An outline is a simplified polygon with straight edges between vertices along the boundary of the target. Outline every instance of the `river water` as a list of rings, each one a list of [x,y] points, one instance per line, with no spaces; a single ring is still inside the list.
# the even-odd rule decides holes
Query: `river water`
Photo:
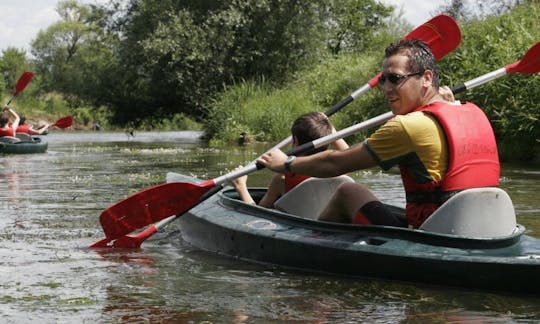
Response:
[[[167,172],[172,171],[203,179],[214,178],[254,159],[267,148],[263,145],[210,149],[201,141],[197,132],[136,133],[133,138],[121,133],[51,133],[47,137],[49,148],[46,154],[0,156],[0,323],[34,323],[155,322],[178,323],[363,323],[537,323],[540,319],[540,298],[364,279],[354,279],[295,272],[242,262],[201,251],[182,242],[175,224],[144,242],[140,250],[89,251],[88,246],[104,236],[98,218],[102,211],[115,202],[146,187],[163,182]],[[540,168],[504,165],[502,187],[508,191],[514,202],[519,222],[528,228],[527,234],[540,239],[540,204],[537,194],[540,190]],[[354,178],[366,183],[384,200],[401,206],[404,202],[399,175],[380,172],[376,169],[352,174]],[[259,171],[250,176],[249,185],[265,186],[271,174],[267,171]]]

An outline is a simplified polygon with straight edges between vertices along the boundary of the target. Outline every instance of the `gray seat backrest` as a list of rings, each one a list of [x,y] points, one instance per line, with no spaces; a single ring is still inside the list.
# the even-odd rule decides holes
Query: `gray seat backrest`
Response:
[[[295,187],[277,200],[274,204],[274,208],[281,211],[306,218],[316,219],[318,216],[326,206],[338,187],[342,184],[348,182],[355,182],[352,178],[346,175],[341,175],[341,176],[330,178],[311,178],[307,179]]]
[[[460,192],[453,196],[437,209],[420,227],[421,230],[446,234],[450,234],[473,238],[490,238],[503,237],[511,234],[517,228],[515,212],[512,201],[506,192],[499,188],[485,187],[487,188],[479,188],[467,189]]]

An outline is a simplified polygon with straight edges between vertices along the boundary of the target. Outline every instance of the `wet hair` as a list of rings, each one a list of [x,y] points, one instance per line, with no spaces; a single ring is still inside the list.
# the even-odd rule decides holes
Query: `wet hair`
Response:
[[[397,54],[400,54],[409,57],[408,67],[410,73],[423,72],[430,69],[433,73],[433,85],[437,90],[439,87],[439,70],[434,55],[427,44],[418,39],[411,39],[409,40],[401,40],[391,44],[385,49],[385,59],[386,59]]]
[[[307,143],[322,137],[332,134],[333,128],[328,118],[324,113],[318,112],[311,112],[300,116],[293,123],[291,127],[291,133],[297,140],[299,145]],[[326,150],[328,146],[323,146],[319,148],[308,152],[307,155]]]
[[[19,125],[21,125],[25,124],[26,120],[26,117],[22,116],[20,116],[20,120]]]

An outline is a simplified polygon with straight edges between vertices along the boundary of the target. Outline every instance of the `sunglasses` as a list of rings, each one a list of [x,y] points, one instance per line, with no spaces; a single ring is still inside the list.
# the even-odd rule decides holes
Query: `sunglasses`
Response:
[[[414,72],[416,73],[404,74],[405,75],[395,73],[391,73],[381,74],[381,75],[378,81],[379,86],[384,86],[384,85],[387,80],[393,85],[397,85],[404,81],[406,79],[412,76],[421,75],[424,73],[422,72]]]

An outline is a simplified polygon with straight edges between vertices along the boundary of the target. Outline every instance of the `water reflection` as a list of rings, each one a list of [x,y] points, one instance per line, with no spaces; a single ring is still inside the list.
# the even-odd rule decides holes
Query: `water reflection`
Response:
[[[20,196],[20,185],[19,174],[14,170],[13,165],[15,161],[8,159],[0,159],[0,166],[1,170],[0,175],[0,185],[7,190],[5,200],[7,201],[4,203],[7,205],[11,202],[16,202]],[[7,210],[10,206],[5,206]]]
[[[0,197],[1,210],[5,210],[6,212],[2,214],[0,222],[4,228],[6,226],[24,227],[23,221],[20,216],[20,211],[26,210],[29,206],[25,196],[31,188],[30,174],[19,166],[24,165],[24,160],[19,158],[15,159],[4,159],[0,158],[0,188],[3,188],[4,193]]]

